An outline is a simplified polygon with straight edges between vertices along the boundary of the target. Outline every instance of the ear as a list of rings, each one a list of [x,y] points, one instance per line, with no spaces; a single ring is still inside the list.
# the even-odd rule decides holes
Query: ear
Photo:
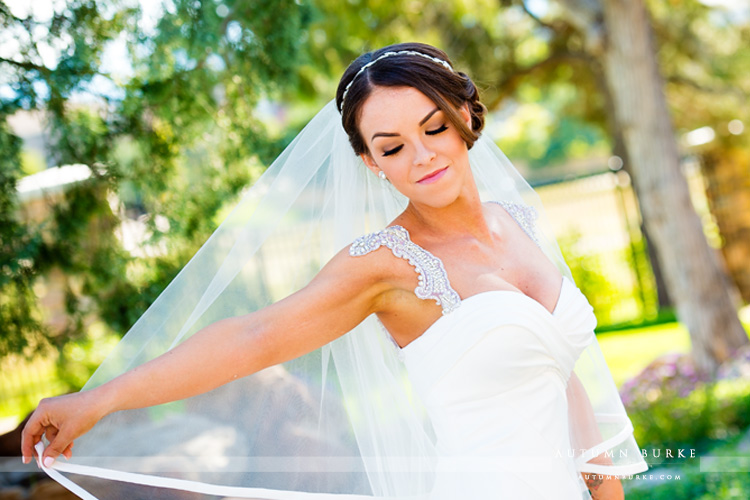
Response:
[[[459,113],[466,123],[470,131],[471,129],[472,131],[472,120],[471,113],[469,110],[468,104],[469,103],[465,102],[464,103],[459,109]]]
[[[374,160],[369,153],[361,153],[360,156],[367,168],[371,170],[374,174],[378,175],[381,169],[377,165]]]

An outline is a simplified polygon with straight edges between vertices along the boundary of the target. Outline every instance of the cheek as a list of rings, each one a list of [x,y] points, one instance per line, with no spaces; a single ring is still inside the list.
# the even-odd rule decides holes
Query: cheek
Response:
[[[466,142],[458,131],[454,129],[453,132],[452,137],[457,148],[458,148],[462,150],[464,149],[468,150],[468,146]]]
[[[452,136],[447,140],[446,146],[444,150],[446,153],[452,160],[457,161],[464,156],[468,154],[468,148],[466,143],[460,135],[456,132],[450,135]]]
[[[407,179],[408,177],[410,161],[405,157],[407,155],[399,155],[399,157],[387,160],[388,161],[381,161],[382,168],[391,180],[396,182],[401,179]]]

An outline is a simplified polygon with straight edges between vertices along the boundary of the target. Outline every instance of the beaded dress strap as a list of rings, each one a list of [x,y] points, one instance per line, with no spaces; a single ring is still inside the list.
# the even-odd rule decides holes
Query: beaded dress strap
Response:
[[[407,230],[400,226],[390,226],[382,230],[357,238],[351,245],[348,253],[352,256],[360,256],[365,255],[383,246],[389,248],[396,257],[406,259],[415,269],[418,274],[418,285],[415,290],[415,295],[421,299],[434,299],[442,308],[443,315],[450,313],[460,305],[461,299],[457,292],[450,286],[446,272],[441,260],[423,248],[411,241]]]
[[[502,206],[513,218],[537,246],[541,246],[535,231],[535,222],[538,217],[538,211],[532,206],[526,205],[510,201],[496,201],[492,200],[491,202]]]
[[[450,285],[444,266],[441,260],[420,246],[410,240],[409,232],[401,226],[396,225],[387,227],[382,230],[357,238],[351,245],[348,253],[352,256],[360,256],[365,255],[383,246],[388,247],[396,257],[406,259],[415,269],[418,274],[419,283],[414,292],[419,299],[433,299],[441,308],[444,315],[454,311],[461,303],[460,296]],[[503,207],[535,243],[540,246],[535,230],[535,221],[538,217],[538,213],[534,207],[510,201],[492,201]]]

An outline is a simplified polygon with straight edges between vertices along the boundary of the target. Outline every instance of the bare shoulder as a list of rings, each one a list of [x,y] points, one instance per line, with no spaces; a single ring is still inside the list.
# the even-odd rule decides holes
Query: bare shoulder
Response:
[[[348,281],[363,283],[374,283],[386,281],[393,276],[393,265],[394,257],[391,251],[383,246],[371,246],[372,234],[358,238],[338,252],[321,270],[321,274],[339,273],[344,275]]]
[[[396,234],[400,228],[392,226],[380,231],[361,236],[339,251],[323,268],[313,281],[322,282],[338,282],[341,293],[357,293],[368,289],[370,295],[384,299],[409,288],[413,289],[416,278],[413,267],[405,260],[397,257],[398,251],[394,249],[394,241],[388,238],[395,238],[396,244],[400,235]],[[385,303],[390,301],[384,300],[376,301],[373,312],[379,312],[378,302]]]
[[[539,216],[537,209],[533,206],[520,202],[501,200],[495,200],[483,202],[483,206],[496,216],[506,218],[504,219],[527,220],[532,223],[537,220]]]
[[[512,224],[513,227],[520,227],[527,236],[538,246],[540,246],[537,231],[537,221],[539,214],[534,206],[512,201],[491,201],[482,203],[494,218],[495,222],[506,224]]]

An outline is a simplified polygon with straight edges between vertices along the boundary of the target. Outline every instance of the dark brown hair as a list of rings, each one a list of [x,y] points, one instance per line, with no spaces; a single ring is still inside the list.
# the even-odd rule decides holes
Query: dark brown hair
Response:
[[[384,47],[364,54],[351,63],[341,78],[336,95],[336,104],[342,115],[343,126],[347,133],[352,147],[356,154],[368,153],[367,146],[358,127],[362,106],[375,87],[413,87],[432,100],[454,126],[470,149],[478,138],[484,124],[485,106],[479,101],[478,90],[470,78],[465,73],[449,70],[439,63],[418,55],[408,54],[400,54],[387,57],[369,67],[360,75],[356,76],[362,67],[387,52],[410,51],[419,52],[452,64],[447,55],[442,51],[429,45],[420,43],[402,43]],[[471,130],[465,123],[458,110],[466,102],[471,115]],[[352,80],[345,101],[342,108],[343,95]]]

